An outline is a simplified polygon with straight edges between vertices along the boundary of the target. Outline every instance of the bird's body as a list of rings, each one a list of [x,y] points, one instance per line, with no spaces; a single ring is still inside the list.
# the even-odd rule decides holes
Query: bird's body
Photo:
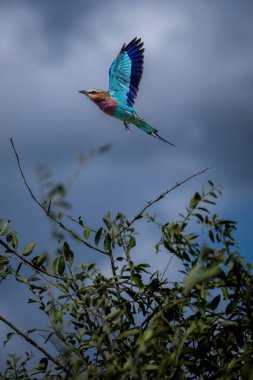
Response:
[[[139,88],[139,84],[143,71],[144,53],[143,42],[139,39],[135,38],[126,46],[124,44],[120,52],[112,64],[109,71],[109,90],[105,91],[97,89],[91,89],[78,91],[88,96],[90,100],[94,102],[103,112],[120,120],[123,121],[127,130],[129,124],[133,124],[145,132],[171,145],[174,145],[158,135],[158,130],[151,126],[138,116],[133,106]]]
[[[96,90],[97,92],[89,96],[92,101],[104,112],[109,115],[114,116],[114,113],[118,106],[117,101],[110,96],[109,92],[107,92],[100,90]]]

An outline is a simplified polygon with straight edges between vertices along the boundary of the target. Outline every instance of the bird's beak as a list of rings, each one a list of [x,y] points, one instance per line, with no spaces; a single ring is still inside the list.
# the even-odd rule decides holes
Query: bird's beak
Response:
[[[88,92],[85,90],[79,90],[81,91],[77,91],[80,93],[86,95],[88,95]]]

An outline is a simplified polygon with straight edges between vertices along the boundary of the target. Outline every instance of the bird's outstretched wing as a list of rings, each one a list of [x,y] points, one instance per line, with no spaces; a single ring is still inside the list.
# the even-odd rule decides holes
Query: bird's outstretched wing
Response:
[[[139,87],[139,83],[141,79],[143,71],[144,56],[144,52],[143,43],[140,38],[135,37],[128,45],[123,45],[120,52],[115,59],[112,64],[109,71],[109,90],[110,94],[115,96],[119,98],[123,101],[129,106],[133,106]]]

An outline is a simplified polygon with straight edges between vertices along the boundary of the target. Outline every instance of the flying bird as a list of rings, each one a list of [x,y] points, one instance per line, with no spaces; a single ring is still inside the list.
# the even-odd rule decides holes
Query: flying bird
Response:
[[[123,45],[119,53],[113,62],[109,70],[109,90],[105,91],[97,89],[90,89],[78,91],[85,95],[99,107],[105,113],[123,121],[126,130],[129,130],[129,124],[133,124],[146,133],[167,143],[174,146],[176,146],[165,139],[158,134],[158,130],[150,125],[138,116],[133,106],[138,90],[143,71],[144,57],[144,52],[143,43],[140,38],[135,37],[130,43]]]

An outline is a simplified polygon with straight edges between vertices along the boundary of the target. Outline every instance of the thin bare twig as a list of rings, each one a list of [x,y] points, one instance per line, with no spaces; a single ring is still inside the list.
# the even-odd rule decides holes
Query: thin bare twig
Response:
[[[28,336],[29,335],[25,333],[20,330],[13,324],[4,317],[1,314],[0,316],[0,320],[10,327],[13,330],[20,336],[24,338],[28,343],[32,345],[38,350],[44,354],[49,360],[55,364],[61,369],[65,370],[65,368],[63,364],[57,359],[54,357],[36,342]]]
[[[96,247],[84,240],[74,232],[67,227],[62,223],[55,218],[43,205],[44,204],[40,203],[33,193],[27,181],[22,168],[21,165],[18,153],[17,152],[12,138],[10,138],[10,141],[17,160],[19,170],[23,179],[24,183],[32,198],[36,203],[44,212],[47,216],[63,229],[67,232],[73,237],[88,247],[98,252],[103,254],[108,255],[108,252],[105,251]]]
[[[169,260],[169,261],[166,266],[161,277],[161,279],[162,281],[164,277],[167,270],[171,263],[173,258],[174,258],[175,254],[172,254]]]
[[[173,186],[162,193],[156,198],[152,201],[149,201],[145,207],[137,214],[134,217],[129,223],[128,221],[128,225],[116,234],[115,238],[116,238],[124,232],[128,230],[131,225],[137,220],[143,217],[143,213],[149,208],[156,203],[162,199],[167,195],[182,185],[195,177],[196,177],[202,174],[211,169],[211,167],[209,167],[188,177],[180,182],[178,182]]]
[[[60,211],[61,214],[73,222],[79,225],[83,230],[89,228],[91,232],[95,233],[95,235],[98,231],[94,229],[89,227],[89,226],[82,224],[80,224],[79,220],[75,219],[73,216],[69,215],[66,213],[62,211]]]

